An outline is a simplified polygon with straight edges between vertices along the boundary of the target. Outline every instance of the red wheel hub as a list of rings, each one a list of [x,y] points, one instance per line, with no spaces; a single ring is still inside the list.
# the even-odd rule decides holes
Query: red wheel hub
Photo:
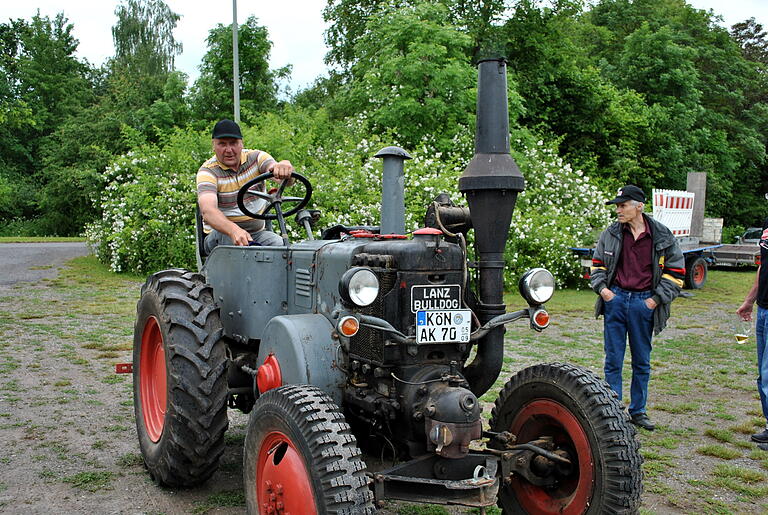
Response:
[[[523,407],[511,424],[510,431],[517,436],[517,442],[522,443],[531,441],[543,436],[551,436],[557,448],[567,450],[573,465],[573,471],[569,477],[560,480],[555,488],[545,488],[532,485],[523,478],[514,475],[510,485],[522,507],[529,513],[570,515],[583,513],[588,508],[594,486],[594,465],[589,440],[582,426],[570,410],[558,402],[547,399],[535,399]]]
[[[263,441],[259,450],[256,466],[256,482],[253,486],[256,490],[256,496],[260,514],[290,514],[294,515],[303,514],[310,515],[317,514],[317,509],[312,491],[310,476],[304,461],[291,440],[285,434],[276,431],[268,434]]]
[[[694,283],[699,284],[703,282],[705,275],[705,268],[703,264],[699,263],[694,266],[693,271],[693,279]]]
[[[152,442],[158,442],[163,432],[167,402],[167,387],[166,364],[162,333],[157,318],[152,316],[147,319],[142,335],[141,351],[139,368],[140,396],[144,425],[148,435]]]

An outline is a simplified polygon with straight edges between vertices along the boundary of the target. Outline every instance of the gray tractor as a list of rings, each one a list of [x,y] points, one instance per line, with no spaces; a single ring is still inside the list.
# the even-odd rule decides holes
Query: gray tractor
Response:
[[[640,456],[634,430],[609,386],[588,370],[562,363],[539,364],[519,371],[506,382],[495,401],[488,426],[484,427],[480,397],[494,385],[504,365],[504,325],[521,320],[540,332],[550,323],[544,304],[554,293],[553,275],[539,267],[520,277],[521,308],[507,313],[503,298],[503,253],[517,196],[526,184],[510,154],[505,62],[497,59],[479,63],[476,153],[458,182],[469,208],[455,206],[444,193],[427,208],[424,227],[404,236],[403,165],[409,155],[395,146],[376,154],[385,160],[381,227],[331,227],[315,240],[310,224],[316,213],[304,209],[311,197],[311,182],[298,174],[271,193],[250,193],[269,173],[243,185],[238,198],[242,210],[255,218],[275,219],[286,245],[277,247],[218,246],[206,257],[198,244],[200,272],[171,269],[152,274],[142,289],[135,328],[133,370],[135,413],[141,451],[149,473],[158,484],[184,488],[204,482],[217,470],[224,449],[229,407],[250,414],[244,450],[244,483],[249,514],[372,513],[389,499],[484,508],[497,503],[506,514],[634,513],[638,510],[641,491]],[[307,231],[307,240],[289,244],[284,219],[292,213]],[[261,196],[269,209],[253,213],[243,201],[249,195]],[[474,255],[468,253],[467,236],[473,237]]]

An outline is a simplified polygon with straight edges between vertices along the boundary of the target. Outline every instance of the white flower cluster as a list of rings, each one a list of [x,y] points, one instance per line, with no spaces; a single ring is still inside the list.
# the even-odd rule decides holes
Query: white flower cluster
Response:
[[[211,150],[209,137],[190,131],[180,131],[161,146],[146,146],[118,158],[104,171],[104,186],[99,200],[103,213],[102,218],[86,228],[86,235],[98,258],[113,270],[145,273],[174,266],[189,268],[194,267],[194,241],[195,171]],[[513,283],[525,269],[535,266],[548,267],[561,285],[577,280],[580,271],[579,262],[569,248],[593,244],[596,234],[610,222],[610,212],[604,207],[605,195],[585,175],[558,156],[555,148],[540,140],[529,144],[517,139],[515,157],[525,177],[527,187],[518,197],[506,245],[505,273],[508,285]],[[303,147],[302,155],[291,159],[297,169],[306,173],[315,187],[311,207],[320,209],[322,214],[317,231],[333,225],[379,225],[381,209],[382,163],[372,156],[383,147],[399,144],[394,138],[369,135],[365,114],[350,120],[335,136],[334,145]],[[467,205],[458,190],[458,180],[473,154],[473,135],[466,131],[453,136],[450,152],[438,152],[436,138],[426,135],[415,149],[406,149],[413,157],[404,164],[405,180],[406,232],[421,227],[426,209],[438,194],[446,192],[457,205]],[[304,238],[303,230],[289,221],[289,234],[293,240]]]

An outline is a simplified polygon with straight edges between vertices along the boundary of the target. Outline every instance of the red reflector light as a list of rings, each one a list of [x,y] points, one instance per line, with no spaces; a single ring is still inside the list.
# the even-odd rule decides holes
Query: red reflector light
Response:
[[[346,316],[341,319],[338,324],[338,330],[343,336],[350,337],[354,336],[358,332],[359,328],[359,321],[355,317],[351,316]]]
[[[547,311],[543,310],[539,310],[534,314],[534,318],[533,320],[536,325],[542,328],[547,327],[550,322],[550,316]]]
[[[115,373],[117,374],[121,374],[132,373],[133,371],[132,363],[117,363],[119,364],[115,364]]]

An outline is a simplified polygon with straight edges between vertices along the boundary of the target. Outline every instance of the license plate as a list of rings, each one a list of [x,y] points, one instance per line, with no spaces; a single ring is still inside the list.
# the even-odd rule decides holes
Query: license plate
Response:
[[[434,343],[457,342],[464,343],[469,342],[471,329],[471,310],[429,310],[427,311],[417,311],[416,316],[416,339],[417,343]]]
[[[440,286],[426,285],[414,285],[411,291],[411,310],[414,314],[419,311],[438,310],[457,310],[461,309],[461,289],[459,285],[444,285]]]
[[[581,264],[584,268],[585,267],[591,268],[592,264],[592,260],[590,259],[581,259]]]

